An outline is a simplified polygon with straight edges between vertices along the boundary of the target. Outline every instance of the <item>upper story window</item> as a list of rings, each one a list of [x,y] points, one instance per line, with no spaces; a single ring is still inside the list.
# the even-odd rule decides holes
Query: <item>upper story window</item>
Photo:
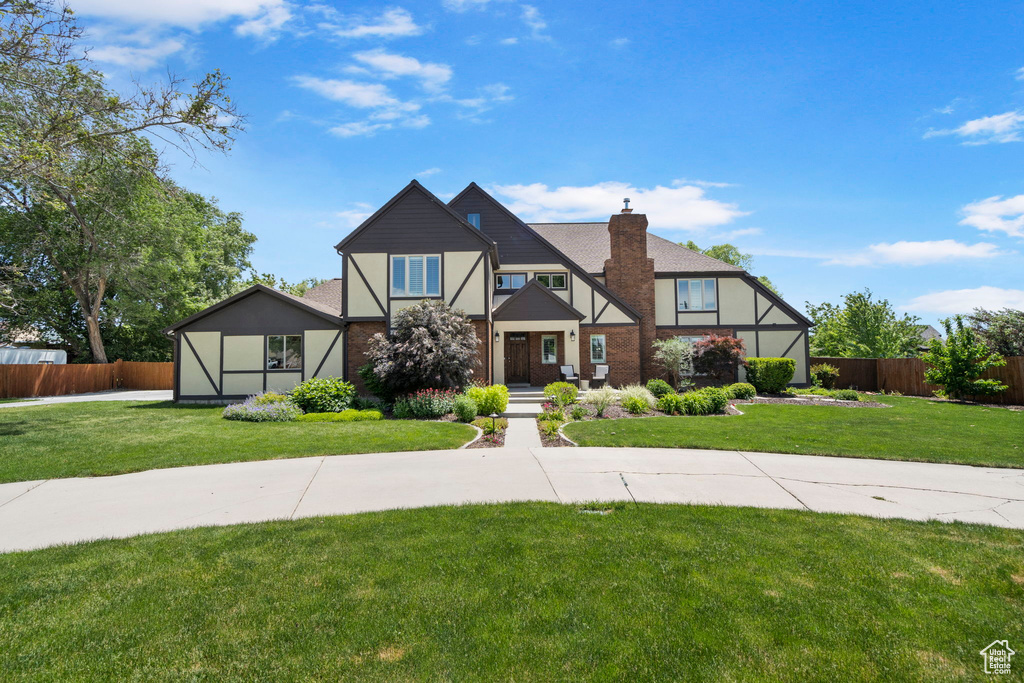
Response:
[[[702,279],[684,280],[677,280],[678,304],[678,311],[712,311],[717,310],[716,281],[712,279]]]
[[[440,255],[408,255],[406,256],[392,256],[391,265],[391,295],[398,297],[433,296],[440,296]]]
[[[516,290],[523,287],[526,282],[526,273],[501,273],[495,275],[495,286],[497,290]]]
[[[564,273],[535,273],[535,277],[539,283],[552,289],[562,290],[567,289],[567,274],[563,272]]]
[[[468,222],[474,226],[475,228],[480,229],[481,225],[481,215],[478,213],[470,213],[467,217]]]

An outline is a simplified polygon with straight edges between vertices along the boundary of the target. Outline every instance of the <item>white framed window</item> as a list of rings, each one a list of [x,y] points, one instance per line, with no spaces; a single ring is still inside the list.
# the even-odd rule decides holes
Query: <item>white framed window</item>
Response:
[[[590,358],[592,363],[606,363],[606,335],[602,334],[598,335],[590,335]]]
[[[542,335],[541,341],[542,363],[545,364],[557,364],[557,337],[554,335]]]
[[[440,290],[441,268],[439,255],[405,255],[391,257],[391,295],[397,297],[434,296],[440,296]]]
[[[526,282],[526,273],[504,273],[495,275],[496,290],[516,290],[523,287]]]
[[[477,229],[481,229],[481,215],[478,213],[470,213],[467,217],[468,222],[472,225]]]
[[[678,311],[712,311],[717,310],[716,279],[699,279],[683,280],[677,280]]]
[[[556,272],[554,273],[535,273],[534,276],[540,284],[555,290],[562,290],[567,289],[567,274],[563,272]]]
[[[302,335],[267,335],[267,370],[302,370]]]

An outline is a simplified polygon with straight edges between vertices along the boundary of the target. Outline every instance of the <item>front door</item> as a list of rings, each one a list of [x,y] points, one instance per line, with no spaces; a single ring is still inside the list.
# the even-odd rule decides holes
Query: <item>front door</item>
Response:
[[[529,354],[527,333],[506,333],[505,352],[505,384],[529,383]]]

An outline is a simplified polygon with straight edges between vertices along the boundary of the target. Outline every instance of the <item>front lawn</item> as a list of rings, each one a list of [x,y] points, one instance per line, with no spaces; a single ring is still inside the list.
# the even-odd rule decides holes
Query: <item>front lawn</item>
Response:
[[[1024,468],[1024,412],[903,397],[878,396],[873,399],[893,406],[889,408],[854,408],[824,405],[752,404],[739,406],[745,415],[712,417],[667,417],[579,422],[567,425],[563,432],[582,446],[615,446],[693,448],[830,455]]]
[[[307,423],[256,423],[228,421],[221,417],[222,407],[176,405],[166,402],[115,402],[110,401],[46,405],[0,409],[0,482],[114,474],[168,467],[307,456],[458,448],[476,435],[470,427],[462,424],[397,420],[373,422]]]
[[[771,510],[674,506],[623,506],[609,515],[582,514],[574,507],[549,503],[413,510],[195,530],[7,555],[0,562],[0,666],[6,680],[519,680],[915,680],[984,679],[979,651],[997,638],[1017,639],[1024,630],[1024,531]]]

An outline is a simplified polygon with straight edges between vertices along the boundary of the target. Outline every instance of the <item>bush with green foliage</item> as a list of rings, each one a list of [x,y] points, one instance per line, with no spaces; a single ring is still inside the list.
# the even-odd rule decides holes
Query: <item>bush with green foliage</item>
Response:
[[[407,398],[400,398],[395,400],[392,410],[392,413],[395,418],[402,419],[411,419],[415,417],[410,403]]]
[[[683,411],[686,415],[707,415],[713,413],[713,405],[709,397],[701,391],[691,391],[682,395]]]
[[[687,393],[701,393],[711,402],[713,413],[720,413],[724,411],[729,401],[729,394],[723,389],[716,387],[706,387],[694,392]]]
[[[499,418],[479,417],[471,423],[475,426],[481,429],[485,435],[490,435],[504,431],[507,427],[509,421],[505,418]]]
[[[296,420],[302,414],[302,410],[290,401],[257,403],[256,397],[250,397],[243,402],[229,405],[224,408],[222,415],[225,419],[236,421],[259,422],[287,422]]]
[[[735,383],[728,386],[726,390],[729,398],[737,400],[745,400],[753,398],[756,396],[756,389],[752,384],[746,383]]]
[[[467,395],[460,395],[455,398],[453,409],[454,414],[459,421],[468,423],[473,421],[476,417],[478,413],[478,407],[475,401]]]
[[[509,398],[509,391],[505,385],[497,384],[486,386],[470,386],[465,392],[477,405],[478,415],[484,416],[504,413],[507,409]]]
[[[583,419],[587,417],[589,413],[585,406],[581,404],[577,404],[572,407],[570,415],[572,419],[578,421]]]
[[[968,318],[973,328],[982,342],[987,346],[992,353],[997,353],[1003,356],[1024,356],[1024,311],[1007,308],[997,312],[980,308],[976,308]]]
[[[395,395],[409,394],[422,389],[438,389],[461,388],[469,384],[478,360],[479,344],[472,321],[461,311],[453,310],[444,300],[433,299],[422,301],[402,309],[393,316],[390,335],[376,334],[369,341],[369,349],[366,353],[374,373],[386,390]]]
[[[928,350],[921,357],[930,367],[925,374],[925,382],[942,387],[942,394],[952,399],[961,400],[969,397],[992,396],[1009,388],[996,379],[980,379],[980,375],[990,368],[1005,366],[1006,360],[998,354],[990,352],[971,327],[965,325],[963,317],[958,315],[941,321],[947,336],[945,341],[934,339],[930,341]]]
[[[384,405],[382,401],[376,398],[368,397],[364,397],[356,396],[352,402],[352,408],[359,410],[381,410]]]
[[[377,375],[374,371],[374,366],[368,363],[360,367],[357,372],[363,381],[364,385],[369,392],[385,403],[390,403],[394,400],[395,395]]]
[[[331,377],[324,378],[311,378],[304,381],[294,388],[290,394],[291,401],[306,413],[340,412],[350,406],[356,392],[352,384],[339,378]]]
[[[721,382],[727,379],[731,379],[736,375],[737,368],[744,365],[745,346],[743,341],[735,337],[727,335],[710,335],[696,342],[693,346],[694,351],[693,362],[694,372],[710,377],[714,382]]]
[[[890,358],[912,357],[921,343],[921,326],[917,317],[906,314],[898,316],[887,299],[874,301],[871,290],[866,289],[861,293],[847,294],[839,306],[828,303],[817,305],[807,304],[808,317],[813,321],[809,343],[812,355],[830,357]]]
[[[647,382],[646,387],[656,398],[660,398],[666,394],[675,392],[674,388],[662,379],[652,379]]]
[[[834,388],[835,383],[838,379],[840,374],[838,367],[825,363],[810,366],[810,372],[815,385],[830,390]]]
[[[563,408],[550,403],[544,404],[542,412],[538,415],[537,419],[542,422],[553,421],[561,422],[566,420],[566,415]]]
[[[794,360],[790,358],[777,358],[764,357],[762,358],[747,358],[747,381],[753,385],[759,394],[773,394],[782,392],[793,378],[796,365]]]
[[[301,422],[344,422],[367,421],[375,421],[383,419],[382,413],[377,410],[365,410],[347,409],[338,413],[329,412],[327,413],[308,413],[300,416],[296,419]]]
[[[676,337],[668,339],[654,341],[652,345],[655,351],[653,357],[654,362],[667,374],[673,387],[680,388],[683,375],[692,371],[693,347],[687,340],[681,337]]]
[[[412,418],[424,419],[436,419],[454,411],[455,398],[461,394],[451,389],[442,390],[436,389],[423,389],[402,398]]]
[[[570,383],[562,381],[558,381],[546,385],[543,391],[545,398],[560,407],[565,407],[576,402],[578,394],[578,390],[576,386]]]
[[[618,396],[615,390],[606,385],[600,388],[588,390],[584,396],[583,401],[586,403],[594,406],[598,418],[603,418],[605,410],[617,400]]]
[[[841,389],[839,390],[834,390],[831,394],[832,397],[838,400],[851,401],[860,401],[860,395],[857,391],[850,389]]]
[[[672,393],[667,393],[658,398],[657,405],[658,410],[669,415],[676,415],[683,414],[685,410],[683,395]]]
[[[635,384],[624,387],[620,390],[620,402],[623,409],[632,414],[642,414],[648,412],[656,407],[657,401],[653,393],[641,385]]]
[[[285,402],[290,400],[289,395],[270,391],[259,393],[251,397],[253,401],[256,405],[262,405]]]

